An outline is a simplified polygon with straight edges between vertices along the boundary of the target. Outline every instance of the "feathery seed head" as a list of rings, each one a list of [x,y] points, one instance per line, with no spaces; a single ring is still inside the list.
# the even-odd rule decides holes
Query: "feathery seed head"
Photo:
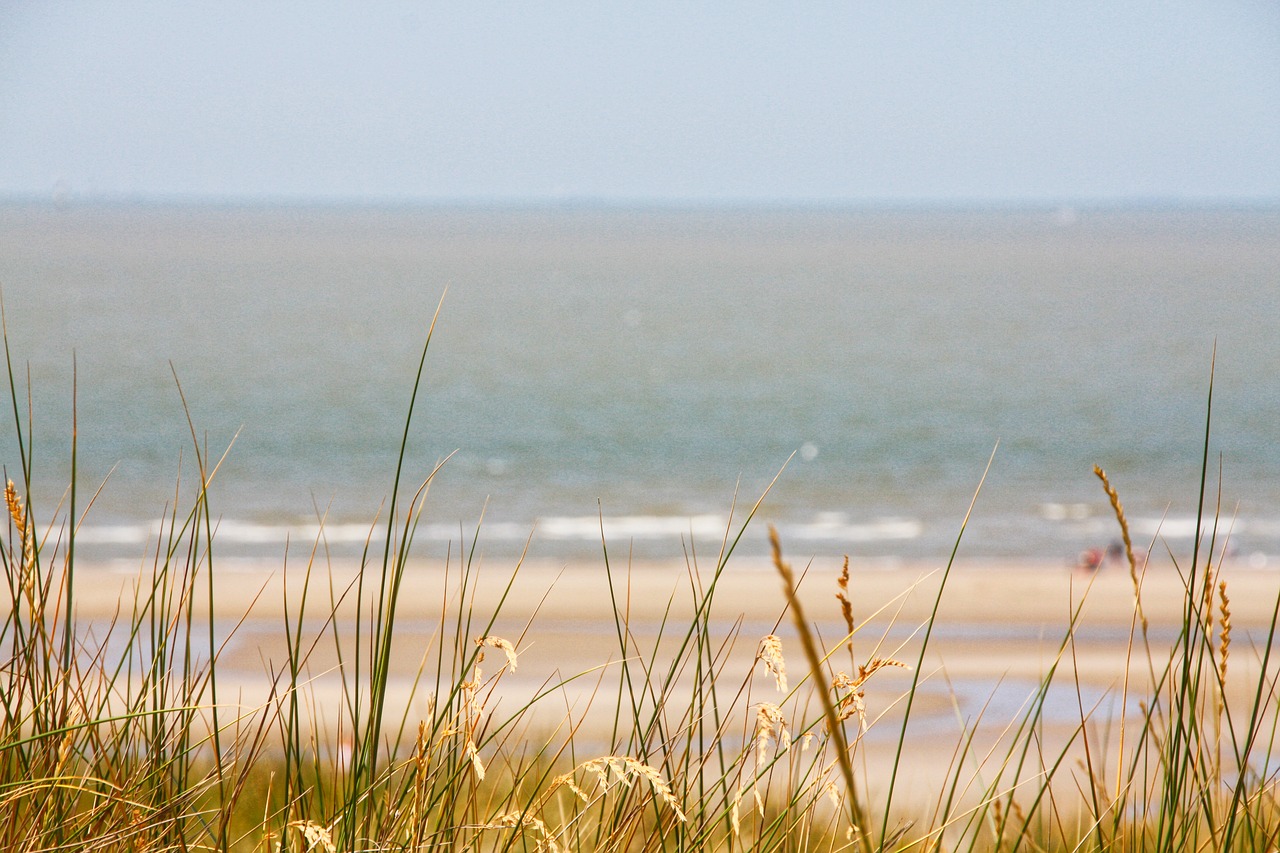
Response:
[[[838,579],[838,591],[835,595],[841,606],[841,613],[849,635],[853,634],[855,627],[851,601],[848,596],[849,570],[849,557],[845,555],[841,573]],[[847,642],[848,649],[852,657],[852,639]]]
[[[476,644],[481,647],[491,647],[499,649],[504,653],[509,667],[511,671],[515,671],[517,667],[517,654],[512,644],[508,641],[500,637],[494,636],[477,637]]]
[[[763,663],[767,672],[773,675],[778,691],[783,693],[787,692],[787,679],[785,661],[783,656],[781,640],[775,634],[769,634],[762,638],[759,644],[755,660]]]
[[[768,743],[771,739],[785,750],[789,750],[791,738],[785,718],[777,705],[770,703],[761,703],[757,708],[755,737],[757,750],[757,764],[763,764]]]
[[[296,829],[300,832],[307,846],[307,851],[322,850],[326,853],[336,853],[336,847],[332,839],[331,830],[321,824],[308,820],[299,820],[288,823],[289,827]]]

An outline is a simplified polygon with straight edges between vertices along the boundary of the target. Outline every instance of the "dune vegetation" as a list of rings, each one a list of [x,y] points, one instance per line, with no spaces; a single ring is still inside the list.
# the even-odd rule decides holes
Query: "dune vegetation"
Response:
[[[107,625],[78,618],[76,526],[92,505],[73,475],[63,502],[54,508],[27,505],[32,477],[26,395],[5,344],[14,424],[22,458],[11,461],[3,549],[7,599],[0,636],[0,848],[7,850],[234,850],[238,851],[603,850],[1102,851],[1273,850],[1280,836],[1277,796],[1275,612],[1265,638],[1233,643],[1230,588],[1218,572],[1216,531],[1198,540],[1190,557],[1175,561],[1185,592],[1180,629],[1171,645],[1152,640],[1142,605],[1145,560],[1130,540],[1120,497],[1100,468],[1098,478],[1114,509],[1134,593],[1127,654],[1132,665],[1105,719],[1082,701],[1078,723],[1065,739],[1046,735],[1042,718],[1050,685],[1073,684],[1074,618],[1038,688],[994,746],[978,744],[968,728],[949,753],[931,757],[944,781],[924,799],[903,789],[899,773],[914,759],[910,720],[956,551],[944,556],[932,613],[893,656],[866,641],[848,566],[834,588],[845,636],[821,636],[796,592],[804,573],[793,570],[775,533],[772,537],[780,615],[799,642],[784,653],[778,634],[720,636],[711,627],[711,606],[760,503],[738,515],[713,560],[690,559],[691,618],[674,611],[661,628],[661,650],[638,639],[629,626],[625,568],[603,541],[599,562],[614,597],[608,666],[547,681],[518,706],[497,701],[538,624],[511,638],[494,632],[507,592],[481,608],[474,539],[448,557],[442,612],[407,703],[389,688],[401,596],[427,489],[440,470],[413,473],[392,458],[384,538],[370,537],[353,580],[335,579],[325,561],[322,535],[301,580],[289,586],[279,630],[286,661],[266,672],[271,699],[258,707],[240,707],[218,669],[228,638],[216,630],[216,458],[191,434],[199,478],[188,506],[170,509],[164,535],[150,546],[134,589]],[[334,659],[342,690],[336,713],[322,713],[311,688],[318,649]],[[893,718],[867,713],[865,691],[901,684]],[[1230,672],[1246,660],[1256,677],[1245,703],[1225,688]],[[562,697],[585,681],[592,684],[592,725]],[[483,580],[510,590],[517,564]],[[1207,505],[1208,424],[1199,504]],[[730,653],[745,646],[755,651],[744,669]],[[421,388],[411,391],[404,441]],[[873,747],[868,733],[896,727]],[[1211,508],[1200,529],[1217,531]]]

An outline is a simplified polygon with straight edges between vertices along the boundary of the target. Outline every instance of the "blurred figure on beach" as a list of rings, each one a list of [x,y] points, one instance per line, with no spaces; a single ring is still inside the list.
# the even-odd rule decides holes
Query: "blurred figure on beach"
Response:
[[[1076,566],[1077,571],[1092,573],[1100,569],[1106,555],[1103,549],[1094,547],[1086,549],[1080,553]]]
[[[1128,566],[1128,560],[1124,543],[1120,540],[1112,540],[1105,549],[1094,547],[1088,548],[1081,552],[1077,560],[1076,566],[1077,570],[1090,573],[1098,571],[1105,564],[1114,564],[1120,566]],[[1145,555],[1138,553],[1134,553],[1135,564],[1140,566],[1145,563]]]

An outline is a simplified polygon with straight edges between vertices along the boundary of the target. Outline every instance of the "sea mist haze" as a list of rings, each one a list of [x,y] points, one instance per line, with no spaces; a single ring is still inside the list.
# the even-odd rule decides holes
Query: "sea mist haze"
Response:
[[[1190,551],[1210,380],[1214,376],[1209,502],[1220,497],[1237,559],[1280,566],[1280,211],[1215,209],[924,211],[533,209],[400,209],[0,206],[0,282],[22,408],[30,375],[35,449],[32,500],[45,519],[66,489],[75,375],[80,505],[106,480],[76,542],[84,556],[141,561],[168,507],[188,505],[196,474],[179,382],[203,448],[215,459],[234,441],[211,489],[223,556],[263,558],[309,548],[322,513],[332,548],[357,553],[389,492],[421,347],[443,294],[409,440],[405,477],[415,486],[448,456],[432,485],[418,536],[422,553],[440,556],[479,529],[480,551],[514,556],[532,533],[531,554],[563,560],[600,553],[600,515],[611,550],[655,557],[716,550],[736,495],[739,517],[786,465],[741,547],[762,552],[766,521],[777,524],[791,555],[848,553],[858,558],[946,558],[992,450],[999,446],[961,550],[966,555],[1070,562],[1082,548],[1105,545],[1117,532],[1092,466],[1102,464],[1120,491],[1142,548],[1161,525],[1170,548]],[[21,479],[12,426],[0,446],[7,476]]]

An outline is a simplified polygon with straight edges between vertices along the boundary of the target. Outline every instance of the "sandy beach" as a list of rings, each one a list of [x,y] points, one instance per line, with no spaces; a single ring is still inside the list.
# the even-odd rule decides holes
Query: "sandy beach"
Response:
[[[472,569],[472,611],[477,622],[499,613],[493,632],[513,640],[520,635],[521,668],[543,658],[563,670],[606,663],[615,640],[614,600],[638,642],[655,637],[665,616],[668,633],[680,633],[693,615],[693,588],[705,589],[712,580],[714,565],[700,564],[699,571],[675,562],[613,563],[608,573],[602,561],[575,563],[530,562],[483,565]],[[1077,641],[1092,647],[1122,651],[1134,618],[1134,588],[1127,566],[1110,565],[1095,573],[1075,571],[1059,563],[997,560],[958,560],[948,576],[931,645],[949,669],[998,674],[1039,672],[1039,659],[1058,648],[1077,607]],[[308,572],[303,568],[223,559],[217,565],[214,609],[217,619],[240,623],[222,663],[252,669],[253,663],[241,660],[251,647],[268,661],[275,645],[271,637],[284,631],[283,615],[296,613]],[[853,642],[866,650],[879,640],[917,629],[929,618],[942,578],[943,563],[880,561],[851,565],[849,592],[858,629]],[[715,587],[711,619],[714,631],[727,635],[737,622],[752,643],[758,631],[788,635],[793,631],[778,574],[766,559],[734,558]],[[413,561],[405,573],[396,621],[407,635],[438,624],[442,613],[455,611],[459,568],[432,561]],[[82,620],[99,621],[129,606],[143,569],[124,563],[77,566],[76,610]],[[1228,561],[1214,580],[1226,580],[1234,631],[1264,629],[1270,620],[1280,588],[1280,571],[1254,569]],[[795,563],[805,615],[831,641],[845,634],[835,594],[842,561],[823,558],[806,565]],[[1178,627],[1186,596],[1184,582],[1171,564],[1153,562],[1142,577],[1141,602],[1153,636]],[[339,621],[354,618],[355,565],[343,564],[311,571],[307,615],[314,620],[330,615],[330,587],[343,599],[337,606]],[[207,612],[204,580],[197,584],[196,613]],[[569,634],[596,638],[590,644],[558,643]],[[1013,642],[1014,635],[1042,637],[1034,643]],[[965,655],[972,643],[982,646],[983,654]],[[376,567],[365,572],[370,583],[376,582]],[[1085,672],[1101,677],[1108,673],[1090,667]]]
[[[912,713],[912,751],[918,768],[940,768],[967,726],[977,726],[979,743],[995,744],[1006,727],[1025,712],[1025,701],[1056,661],[1059,670],[1042,719],[1046,733],[1067,738],[1079,727],[1082,707],[1099,727],[1114,722],[1128,669],[1131,714],[1149,682],[1150,668],[1134,613],[1134,591],[1127,567],[1112,565],[1090,575],[1056,564],[961,561],[952,569],[932,632]],[[520,566],[484,565],[470,578],[475,585],[470,634],[504,637],[518,653],[518,670],[504,671],[503,655],[492,648],[483,666],[486,677],[501,673],[489,700],[495,708],[517,708],[550,688],[531,718],[543,734],[570,720],[590,727],[609,721],[616,700],[623,656],[661,672],[674,656],[694,616],[692,587],[710,583],[712,570],[704,566],[696,578],[684,564],[654,563],[612,565],[613,592],[602,562],[593,564],[532,563]],[[296,614],[306,574],[300,567],[283,571],[257,563],[222,563],[215,586],[221,700],[250,710],[268,704],[273,678],[286,662],[284,613]],[[741,729],[747,737],[754,702],[783,702],[774,681],[754,659],[760,637],[774,632],[781,638],[792,689],[807,672],[777,573],[766,560],[733,560],[718,581],[707,633],[717,647],[718,686],[742,705]],[[832,670],[851,671],[877,657],[915,665],[941,576],[941,565],[882,562],[851,566],[850,597],[857,626],[851,652],[841,647],[829,658]],[[428,712],[441,636],[448,642],[456,630],[458,568],[427,561],[408,567],[397,610],[392,685],[388,707],[412,720]],[[1229,688],[1234,707],[1245,708],[1257,681],[1259,655],[1280,587],[1280,575],[1228,563],[1220,575],[1227,583],[1232,629]],[[330,577],[337,595],[356,579],[354,566],[335,566],[331,572],[312,572],[303,636],[315,640],[306,665],[306,703],[323,725],[330,725],[340,703],[337,647],[331,635]],[[1173,565],[1152,562],[1143,579],[1142,604],[1155,666],[1168,661],[1180,624],[1185,589]],[[865,687],[870,732],[865,736],[870,763],[888,762],[913,670],[891,666],[878,672]],[[839,560],[821,560],[802,566],[801,602],[828,649],[839,646],[846,631],[835,596]],[[101,625],[122,600],[129,607],[138,572],[119,565],[79,570],[76,598],[81,620]],[[356,632],[353,591],[337,608],[336,628],[345,645]],[[614,599],[629,632],[624,656],[614,615]],[[1064,643],[1076,608],[1079,612],[1072,643]]]

